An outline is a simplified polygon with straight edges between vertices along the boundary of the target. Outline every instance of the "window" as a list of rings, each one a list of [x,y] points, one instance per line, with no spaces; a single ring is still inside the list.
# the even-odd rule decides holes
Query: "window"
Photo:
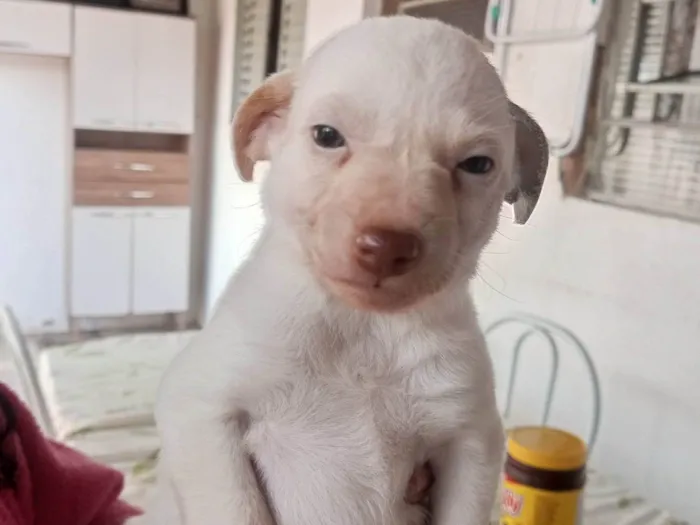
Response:
[[[403,0],[399,6],[399,11],[405,14],[422,18],[434,18],[457,27],[474,37],[484,42],[485,47],[492,48],[491,44],[484,39],[484,26],[488,4],[488,0]]]
[[[233,113],[243,100],[273,72],[296,67],[301,61],[303,54],[305,32],[306,0],[239,0],[237,10],[236,45],[234,56],[234,84],[232,106]]]
[[[612,21],[610,45],[605,50],[595,128],[586,147],[586,170],[585,197],[592,200],[656,214],[700,221],[700,39],[696,38],[698,7],[694,0],[669,0],[661,3],[644,0],[622,0],[617,3]]]
[[[278,71],[297,68],[302,61],[304,52],[306,21],[306,0],[281,0],[281,8],[279,38],[277,52],[276,70]]]

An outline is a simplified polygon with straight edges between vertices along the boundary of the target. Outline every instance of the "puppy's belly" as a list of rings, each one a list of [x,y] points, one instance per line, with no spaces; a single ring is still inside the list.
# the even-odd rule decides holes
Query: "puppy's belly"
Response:
[[[332,397],[324,399],[317,391],[312,403],[289,405],[283,413],[275,411],[260,421],[252,423],[247,436],[247,443],[261,473],[266,491],[277,514],[278,525],[307,525],[311,523],[332,523],[336,525],[418,525],[425,522],[423,508],[403,502],[406,486],[417,461],[421,461],[424,455],[411,435],[392,429],[391,421],[362,396]]]

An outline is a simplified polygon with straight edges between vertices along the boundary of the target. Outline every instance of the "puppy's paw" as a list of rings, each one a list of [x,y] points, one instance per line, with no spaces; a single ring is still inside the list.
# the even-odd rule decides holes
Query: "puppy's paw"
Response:
[[[406,503],[414,505],[421,505],[427,503],[430,492],[435,480],[431,465],[427,462],[416,468],[409,480],[404,499]]]
[[[429,525],[431,522],[431,517],[430,510],[426,506],[420,505],[411,505],[408,510],[406,518],[406,525]]]

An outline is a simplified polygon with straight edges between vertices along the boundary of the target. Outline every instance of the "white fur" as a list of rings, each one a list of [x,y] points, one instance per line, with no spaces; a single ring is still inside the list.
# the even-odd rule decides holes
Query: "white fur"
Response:
[[[162,439],[158,497],[145,519],[151,525],[415,525],[425,522],[422,508],[405,503],[403,497],[412,470],[429,459],[437,479],[432,495],[434,525],[485,525],[489,519],[502,461],[503,433],[495,402],[492,368],[467,289],[480,253],[495,229],[503,196],[511,184],[516,145],[507,99],[497,76],[471,38],[441,23],[399,17],[365,21],[344,31],[319,48],[296,76],[292,106],[261,131],[272,163],[262,196],[267,222],[252,255],[232,279],[212,320],[171,366],[160,389],[156,415]],[[372,221],[419,228],[428,246],[421,267],[381,289],[361,293],[332,285],[338,274],[353,276],[358,272],[348,255],[353,232]],[[309,142],[308,126],[327,122],[343,130],[349,145],[343,161]],[[473,154],[490,154],[496,161],[495,172],[484,179],[454,172],[455,163]],[[250,464],[255,456],[274,510],[270,510]],[[371,294],[378,294],[382,308],[361,307]],[[452,187],[459,176],[460,192]]]

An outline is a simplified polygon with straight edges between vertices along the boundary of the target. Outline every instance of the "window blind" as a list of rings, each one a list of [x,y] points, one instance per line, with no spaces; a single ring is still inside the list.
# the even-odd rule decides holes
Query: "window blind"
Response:
[[[232,104],[232,114],[236,110],[242,101],[258,86],[262,83],[266,75],[266,62],[269,37],[270,17],[272,5],[271,0],[238,0],[236,27],[236,37],[234,55],[234,70]]]
[[[590,199],[623,207],[696,221],[700,220],[700,76],[687,72],[700,70],[700,39],[696,38],[697,0],[620,0],[620,8],[613,22],[612,34],[617,41],[602,79],[606,99],[600,109],[598,128],[592,140],[592,154],[588,161],[587,195]]]
[[[280,71],[290,69],[296,69],[300,64],[303,57],[305,40],[306,14],[307,0],[282,0],[278,54],[277,55],[277,70]]]
[[[275,70],[295,69],[301,63],[304,49],[306,21],[306,0],[281,0],[278,24],[272,24],[271,17],[276,14],[272,0],[239,0],[237,10],[236,39],[234,57],[234,71],[232,105],[233,112],[248,95],[264,81],[268,67],[268,53],[273,42],[277,43]],[[280,28],[277,35],[269,34],[276,27]]]

